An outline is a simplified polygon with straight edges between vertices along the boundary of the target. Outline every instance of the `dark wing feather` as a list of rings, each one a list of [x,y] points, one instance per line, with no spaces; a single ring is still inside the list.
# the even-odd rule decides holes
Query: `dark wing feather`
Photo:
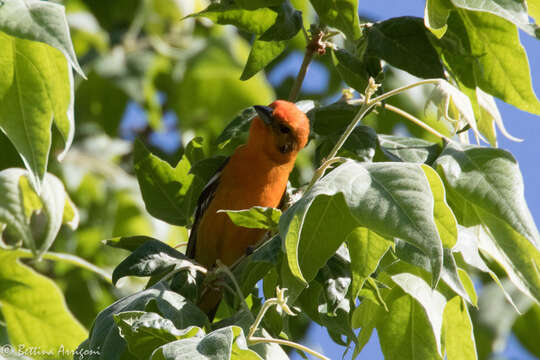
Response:
[[[197,235],[197,230],[200,222],[205,212],[208,208],[210,204],[214,197],[216,191],[220,182],[221,175],[224,168],[228,162],[230,158],[227,158],[212,177],[203,189],[198,199],[197,206],[195,210],[195,214],[194,221],[191,231],[186,251],[186,255],[190,258],[195,258]]]

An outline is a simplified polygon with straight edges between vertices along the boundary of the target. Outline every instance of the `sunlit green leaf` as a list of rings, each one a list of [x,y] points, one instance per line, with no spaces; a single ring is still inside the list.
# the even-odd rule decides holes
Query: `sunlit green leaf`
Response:
[[[83,72],[79,65],[72,45],[64,7],[59,4],[51,2],[44,2],[37,0],[12,0],[2,3],[0,10],[0,31],[16,37],[30,40],[43,42],[61,51],[70,62],[71,66],[80,74],[84,76]]]
[[[3,320],[6,325],[10,341],[14,346],[21,345],[26,349],[35,348],[50,352],[62,359],[71,359],[72,355],[67,352],[74,350],[86,335],[86,330],[67,309],[62,293],[53,281],[39,274],[19,261],[15,252],[0,249],[0,302],[2,309]],[[59,351],[64,348],[64,353]]]
[[[477,359],[476,348],[473,331],[473,325],[466,304],[460,297],[456,296],[447,302],[444,309],[443,326],[443,341],[447,359],[452,360],[469,359],[473,360]]]
[[[342,31],[352,40],[354,40],[360,37],[360,31],[358,13],[358,0],[310,0],[310,1],[322,22],[330,26],[337,28]]]
[[[471,46],[471,54],[475,59],[473,68],[478,86],[483,90],[522,110],[536,114],[540,114],[540,104],[532,88],[528,61],[525,51],[519,41],[518,32],[514,25],[503,19],[488,13],[459,10],[460,16],[464,22]]]
[[[0,32],[0,48],[4,50],[0,60],[0,127],[13,144],[21,156],[26,166],[32,173],[34,182],[39,186],[46,171],[52,138],[51,129],[53,122],[63,136],[65,152],[69,148],[74,135],[73,110],[73,80],[65,58],[59,51],[43,43],[20,39],[5,34]]]

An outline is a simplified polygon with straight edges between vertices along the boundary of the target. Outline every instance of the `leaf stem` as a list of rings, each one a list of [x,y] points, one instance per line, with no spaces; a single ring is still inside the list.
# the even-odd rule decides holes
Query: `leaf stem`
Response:
[[[107,272],[98,267],[91,263],[77,256],[69,254],[61,253],[49,252],[45,252],[42,256],[43,259],[65,262],[82,268],[93,272],[101,276],[105,280],[112,285],[112,280],[111,275]],[[29,250],[20,248],[12,251],[16,251],[20,257],[25,258],[33,258],[34,254]]]
[[[441,139],[443,139],[449,143],[456,144],[452,139],[442,134],[422,121],[411,114],[399,108],[389,104],[385,104],[384,107],[385,108],[403,117],[424,129],[425,130]],[[379,102],[378,106],[383,106]]]
[[[251,327],[247,337],[247,341],[251,344],[262,343],[274,343],[287,346],[292,347],[310,354],[320,359],[325,360],[330,360],[330,359],[319,353],[303,345],[290,341],[282,339],[267,338],[254,336],[265,314],[270,307],[274,306],[279,306],[282,304],[278,298],[272,298],[265,301],[255,320],[255,321]]]
[[[423,80],[394,89],[374,98],[368,101],[370,105],[371,104],[381,102],[386,99],[405,91],[418,86],[428,84],[435,84],[439,83],[442,79],[435,78],[433,79],[427,79]]]

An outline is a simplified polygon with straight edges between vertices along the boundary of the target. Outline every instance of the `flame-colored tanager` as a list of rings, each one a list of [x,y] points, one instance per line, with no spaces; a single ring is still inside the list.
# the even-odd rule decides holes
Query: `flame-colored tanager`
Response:
[[[254,206],[278,207],[285,192],[289,176],[294,166],[297,154],[307,144],[309,133],[309,121],[305,114],[292,103],[287,101],[278,100],[267,106],[254,106],[258,116],[254,117],[251,123],[247,143],[237,148],[234,153],[202,191],[195,214],[195,220],[190,236],[186,254],[208,268],[212,268],[218,259],[226,265],[231,265],[245,253],[249,247],[255,245],[265,234],[266,230],[242,228],[233,224],[227,214],[217,210],[235,210],[248,209]],[[217,305],[220,297],[215,294],[212,299],[201,300],[207,305],[198,305],[209,312]]]

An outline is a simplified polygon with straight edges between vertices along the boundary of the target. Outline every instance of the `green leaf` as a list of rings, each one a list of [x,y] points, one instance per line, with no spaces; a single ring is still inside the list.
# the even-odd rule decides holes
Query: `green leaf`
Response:
[[[78,347],[78,351],[92,351],[85,359],[94,360],[101,359],[100,354],[107,354],[108,357],[114,357],[119,358],[129,355],[126,342],[121,336],[118,328],[115,323],[113,316],[126,311],[145,311],[148,304],[153,301],[152,312],[159,313],[162,317],[170,320],[177,329],[185,329],[191,326],[199,326],[197,327],[209,326],[207,317],[197,306],[190,302],[180,295],[172,291],[164,284],[161,282],[147,289],[123,298],[117,301],[102,311],[95,320],[88,339]],[[95,350],[99,350],[97,354]]]
[[[425,27],[422,19],[411,17],[396,17],[376,24],[366,29],[366,33],[364,38],[365,56],[376,57],[384,60],[392,65],[421,78],[444,78],[444,73],[442,65],[438,55],[430,41],[429,36],[432,36]]]
[[[277,6],[283,3],[286,0],[236,0],[236,2],[240,7],[251,10],[259,8]]]
[[[229,122],[225,128],[218,137],[216,142],[221,150],[230,142],[242,137],[249,129],[252,119],[257,115],[253,107],[248,107],[250,108],[245,109],[239,114],[235,116],[233,120]]]
[[[45,44],[16,38],[0,32],[0,48],[4,49],[3,54],[0,58],[0,127],[16,148],[28,169],[32,172],[34,182],[38,188],[46,171],[51,143],[51,127],[54,122],[64,140],[64,151],[60,154],[61,158],[70,146],[74,134],[73,101],[73,80],[65,58],[59,51]]]
[[[389,313],[379,311],[379,315],[377,319],[377,331],[382,351],[385,359],[389,360],[416,359],[434,359],[438,360],[442,358],[438,353],[437,341],[434,336],[432,327],[424,308],[411,295],[404,293],[399,287],[395,287],[385,299],[389,307]]]
[[[225,212],[235,225],[247,228],[258,229],[272,229],[277,227],[281,213],[279,209],[257,206],[244,210],[218,210],[218,212]]]
[[[193,338],[175,341],[162,346],[153,352],[151,360],[170,360],[182,358],[187,359],[202,360],[211,358],[220,359],[243,360],[258,360],[263,359],[257,353],[247,348],[246,341],[242,329],[237,326],[229,326],[211,332],[201,339],[195,339]]]
[[[451,360],[468,359],[475,360],[478,358],[474,338],[472,322],[466,304],[459,296],[455,296],[445,304],[443,318],[443,337],[444,347],[446,351],[446,359]]]
[[[0,222],[8,226],[4,230],[11,235],[7,237],[23,243],[33,251],[38,258],[50,248],[56,237],[64,220],[64,213],[68,197],[61,181],[51,174],[46,174],[42,186],[41,193],[38,195],[29,183],[28,172],[22,169],[11,168],[0,172]],[[74,217],[77,211],[72,207]],[[76,221],[72,224],[76,226]]]
[[[446,33],[447,27],[447,21],[452,7],[448,0],[426,0],[425,12],[424,21],[426,27],[436,36],[440,39]]]
[[[139,276],[143,277],[156,275],[171,271],[175,268],[189,266],[193,262],[184,255],[161,241],[153,239],[145,242],[140,246],[114,269],[112,276],[113,285],[121,278],[127,276]]]
[[[113,247],[127,250],[133,252],[138,248],[148,241],[158,241],[150,237],[141,235],[141,236],[117,237],[103,241],[104,244]]]
[[[537,340],[537,335],[540,330],[540,306],[535,304],[516,320],[512,328],[513,332],[519,340],[522,345],[532,354],[537,357],[540,357],[540,344]]]
[[[507,21],[489,13],[459,10],[459,14],[465,25],[469,40],[471,54],[474,58],[473,68],[477,84],[481,89],[520,109],[536,114],[540,114],[540,103],[537,98],[532,87],[529,66],[526,53],[519,41],[517,29]]]
[[[201,339],[204,335],[203,330],[195,326],[188,327],[181,330],[177,329],[171,321],[162,317],[156,313],[140,311],[128,311],[113,315],[115,323],[119,327],[121,336],[126,340],[129,352],[138,359],[145,360],[149,359],[153,351],[157,348],[170,342],[186,338],[190,338]]]
[[[367,278],[375,272],[383,256],[393,244],[393,241],[389,240],[366,228],[358,227],[349,234],[346,240],[350,255],[351,261],[352,282],[350,295],[353,300],[357,297]]]
[[[354,116],[358,111],[360,107],[359,105],[354,105],[343,102],[339,102],[333,104],[314,108],[307,113],[313,128],[313,131],[320,135],[329,135],[345,129],[352,120]]]
[[[434,217],[441,240],[444,247],[449,249],[453,248],[457,241],[458,236],[457,221],[453,212],[446,200],[446,192],[442,180],[434,170],[426,165],[421,165],[429,182],[434,200]]]
[[[70,37],[68,24],[66,18],[64,6],[50,2],[44,2],[37,0],[10,0],[12,1],[2,3],[0,10],[0,31],[10,35],[24,39],[46,43],[62,52],[77,72],[84,77],[84,74],[78,63]]]
[[[319,17],[321,22],[338,29],[344,32],[346,36],[352,40],[358,39],[361,35],[358,14],[358,0],[310,0],[310,2],[313,6]]]
[[[141,142],[137,141],[135,144],[134,157],[134,167],[145,204],[147,209],[150,214],[162,220],[175,225],[184,226],[191,223],[198,196],[204,185],[200,179],[189,173],[193,160],[188,158],[185,154],[174,168],[167,163],[149,152]]]
[[[286,41],[266,41],[258,39],[253,44],[253,45],[244,69],[240,78],[242,80],[247,80],[249,79],[267,66],[267,65],[284,51],[286,47]]]
[[[355,347],[353,358],[355,359],[369,340],[376,325],[377,320],[380,315],[382,308],[371,301],[365,298],[361,303],[353,312],[351,322],[353,328],[357,328],[362,327],[358,335],[357,343]],[[386,309],[387,313],[388,309]]]
[[[375,154],[378,143],[377,135],[373,129],[367,126],[360,125],[355,128],[341,148],[337,155],[338,156],[350,158],[362,162],[371,162]],[[321,163],[326,158],[342,135],[337,133],[322,138],[319,145],[316,150],[315,159],[316,163]]]
[[[484,247],[491,248],[490,253],[496,254],[498,248],[503,258],[508,264],[510,269],[515,269],[514,281],[522,290],[527,292],[540,302],[540,278],[537,270],[540,263],[540,236],[526,203],[523,192],[523,184],[518,165],[514,158],[504,150],[469,146],[462,149],[452,146],[448,146],[434,164],[445,183],[450,203],[455,204],[454,210],[460,212],[457,216],[466,227],[480,224],[486,227],[492,240],[486,239]],[[467,208],[472,208],[473,216],[462,212]]]
[[[259,38],[259,40],[266,41],[275,41],[288,40],[294,37],[302,27],[302,16],[301,12],[297,10],[288,2],[284,2],[278,9],[278,15],[274,24],[265,31]]]
[[[441,342],[440,344],[442,330],[443,314],[446,303],[445,297],[439,292],[433,289],[421,278],[409,273],[402,273],[391,276],[392,280],[406,293],[416,300],[423,308],[430,324],[437,346],[438,353],[442,355],[441,350]]]
[[[225,4],[215,3],[209,5],[206,9],[198,13],[189,15],[189,17],[206,17],[219,24],[224,25],[228,24],[233,25],[245,31],[257,34],[262,34],[273,25],[277,17],[277,13],[267,8],[256,8],[251,10],[243,9],[232,4]]]
[[[2,313],[11,344],[15,346],[22,345],[27,349],[36,348],[58,355],[63,359],[71,358],[67,352],[62,356],[58,350],[74,350],[79,343],[85,338],[87,332],[84,328],[67,309],[64,298],[61,291],[53,281],[39,274],[19,261],[15,252],[0,249],[0,304],[2,308]]]
[[[234,268],[233,272],[244,294],[248,294],[259,280],[263,278],[273,267],[277,265],[282,254],[281,245],[282,247],[282,241],[279,236],[275,236],[256,249],[253,253],[249,255],[236,266]],[[275,286],[271,289],[275,291]]]
[[[248,44],[240,38],[210,38],[207,47],[201,51],[187,63],[187,67],[181,82],[175,83],[173,91],[169,100],[182,120],[179,124],[182,130],[204,128],[215,133],[217,124],[225,124],[240,111],[255,104],[269,104],[276,98],[273,89],[262,74],[257,74],[246,82],[239,79],[248,56],[249,50]],[[204,123],[200,119],[205,119]]]
[[[463,297],[468,302],[473,303],[460,279],[457,265],[453,257],[450,249],[445,248],[443,249],[444,255],[443,266],[441,274],[441,279],[457,294]],[[397,257],[406,262],[426,271],[430,271],[430,266],[429,259],[415,247],[398,239],[397,238],[395,248]],[[428,278],[427,274],[424,278]]]
[[[481,235],[484,231],[479,227],[466,228],[462,226],[458,226],[458,241],[453,250],[456,253],[460,253],[465,263],[481,271],[489,274],[489,275],[505,295],[509,303],[513,305],[516,310],[517,308],[513,300],[503,286],[499,278],[486,264],[480,255],[479,248],[480,243],[479,239],[484,235]],[[506,270],[512,272],[512,271],[507,268]],[[498,255],[500,252],[496,251]],[[503,266],[507,265],[506,262]],[[487,242],[483,242],[484,245]]]
[[[404,239],[420,249],[430,258],[433,284],[437,284],[443,263],[443,253],[441,241],[433,217],[433,197],[423,170],[419,165],[404,163],[385,163],[363,164],[348,160],[316,183],[314,187],[282,215],[280,222],[280,233],[284,238],[288,263],[292,274],[302,281],[310,281],[356,226],[364,226],[385,237],[398,237]]]
[[[537,26],[530,23],[527,11],[527,7],[528,3],[533,1],[524,2],[520,1],[504,0],[489,1],[475,0],[451,0],[454,6],[466,10],[489,13],[505,19],[513,23],[532,36],[536,36],[536,32]]]
[[[340,75],[345,82],[359,92],[364,93],[370,77],[376,78],[380,74],[382,70],[380,61],[368,58],[366,63],[344,49],[338,49],[336,50],[331,50],[332,60],[333,63]]]
[[[416,163],[423,163],[430,164],[437,158],[441,151],[440,146],[431,142],[418,138],[391,136],[393,135],[378,135],[378,137],[380,148],[385,156],[392,161],[400,161]]]

